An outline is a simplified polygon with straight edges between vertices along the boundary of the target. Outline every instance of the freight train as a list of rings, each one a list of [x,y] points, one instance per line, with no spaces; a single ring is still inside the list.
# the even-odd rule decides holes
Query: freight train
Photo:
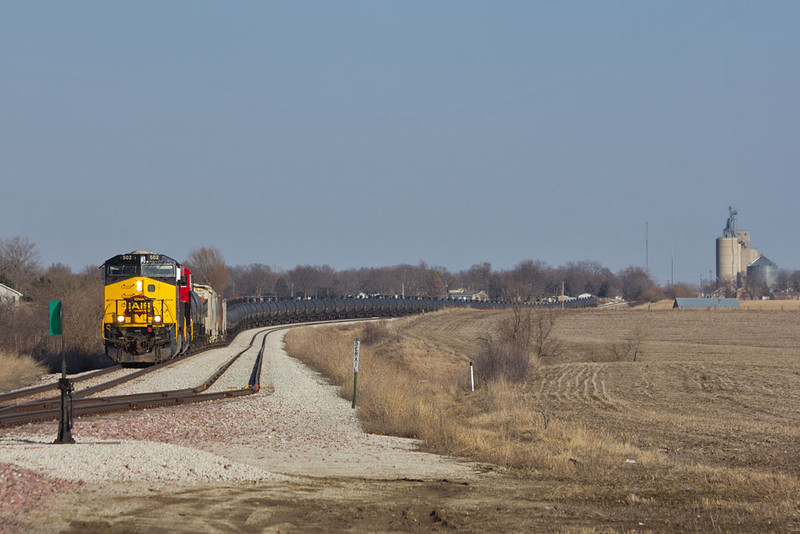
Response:
[[[143,251],[115,256],[104,263],[105,304],[103,332],[106,354],[114,361],[125,364],[161,362],[186,352],[190,347],[218,342],[244,329],[264,326],[315,321],[383,317],[396,317],[458,307],[493,309],[508,307],[505,303],[426,298],[372,297],[368,298],[276,299],[250,298],[226,302],[211,287],[192,283],[191,271],[168,256]],[[595,298],[567,301],[566,308],[596,306]]]
[[[225,303],[210,287],[193,284],[190,270],[168,256],[145,251],[135,251],[128,254],[121,254],[107,260],[102,266],[104,281],[104,314],[102,335],[107,356],[114,361],[125,364],[140,363],[156,363],[167,360],[187,351],[193,344],[217,341],[225,336]]]

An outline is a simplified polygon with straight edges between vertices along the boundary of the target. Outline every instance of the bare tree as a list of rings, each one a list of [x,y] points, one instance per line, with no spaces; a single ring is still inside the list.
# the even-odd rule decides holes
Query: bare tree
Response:
[[[458,279],[463,286],[468,289],[474,291],[483,290],[485,291],[489,289],[490,278],[492,274],[492,268],[490,263],[484,261],[484,263],[472,265],[467,271],[459,273]]]
[[[611,343],[607,349],[612,359],[616,361],[631,361],[635,362],[643,355],[643,344],[648,336],[646,332],[641,327],[637,327],[628,333],[626,337],[619,341]]]
[[[588,293],[602,297],[609,297],[609,292],[614,290],[616,279],[609,269],[605,268],[599,262],[586,260],[577,262],[568,262],[563,266],[555,269],[553,275],[564,282],[566,294],[576,296],[582,293]]]
[[[511,346],[532,353],[536,360],[546,356],[555,357],[561,354],[562,350],[561,342],[552,334],[559,314],[558,310],[550,308],[533,308],[516,305],[512,307],[512,315],[501,322],[499,327],[502,341]]]
[[[780,269],[777,276],[776,280],[775,289],[777,291],[789,291],[791,282],[791,272],[785,269]]]
[[[209,285],[221,294],[225,293],[229,285],[230,274],[222,254],[217,248],[200,247],[191,251],[186,262],[191,270],[196,282],[203,284]]]
[[[625,300],[638,303],[649,302],[654,302],[664,297],[663,293],[651,277],[649,273],[639,266],[631,266],[623,270],[619,275],[619,279]]]
[[[519,349],[529,350],[532,344],[533,324],[532,312],[531,308],[524,308],[518,304],[512,305],[512,315],[499,323],[501,340]]]
[[[274,271],[270,266],[259,263],[254,263],[247,266],[236,266],[229,269],[231,276],[231,284],[236,294],[240,295],[259,296],[271,294],[274,290],[275,284],[279,276],[279,272]]]
[[[552,270],[544,261],[528,259],[518,263],[513,271],[509,271],[510,279],[526,288],[525,293],[532,298],[538,298],[545,295],[547,282]]]
[[[788,289],[792,291],[800,291],[800,270],[794,270],[789,277],[789,284]]]
[[[40,273],[41,269],[38,262],[39,254],[35,249],[35,245],[26,237],[15,236],[9,239],[0,241],[0,273],[4,274],[6,279],[12,282],[14,286],[23,291],[27,290],[28,286]]]
[[[548,357],[558,357],[562,352],[562,343],[552,334],[559,314],[558,310],[551,308],[537,308],[532,315],[532,351],[537,358]]]
[[[424,295],[432,297],[440,297],[445,296],[446,291],[444,282],[440,273],[432,269],[427,272],[427,281],[424,291]]]
[[[670,299],[695,297],[700,292],[700,288],[687,283],[668,284],[664,289],[664,296]]]

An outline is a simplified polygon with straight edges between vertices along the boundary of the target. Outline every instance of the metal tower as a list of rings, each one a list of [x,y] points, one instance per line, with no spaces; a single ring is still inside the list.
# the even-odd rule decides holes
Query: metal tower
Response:
[[[732,237],[737,237],[736,224],[736,217],[738,213],[737,209],[729,205],[729,215],[726,226],[723,232],[723,237],[731,238]]]

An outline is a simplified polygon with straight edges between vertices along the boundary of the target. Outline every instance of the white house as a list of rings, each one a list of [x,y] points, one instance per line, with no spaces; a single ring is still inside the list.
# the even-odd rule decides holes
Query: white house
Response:
[[[0,302],[10,302],[14,304],[14,305],[18,305],[19,301],[22,296],[20,292],[4,285],[0,283]]]

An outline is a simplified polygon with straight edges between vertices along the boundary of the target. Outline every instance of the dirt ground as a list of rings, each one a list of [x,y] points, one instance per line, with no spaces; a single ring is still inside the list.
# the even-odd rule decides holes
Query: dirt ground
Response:
[[[335,477],[317,478],[294,472],[294,481],[196,488],[117,485],[91,488],[56,499],[30,517],[36,530],[75,532],[386,532],[391,531],[530,532],[798,532],[800,528],[798,439],[800,435],[800,317],[796,311],[672,311],[595,311],[566,313],[559,318],[555,332],[564,342],[563,353],[542,365],[529,394],[549,403],[554,418],[577,422],[591,430],[607,433],[661,459],[653,467],[639,463],[608,465],[608,478],[554,475],[546,470],[525,474],[484,466],[478,472],[431,479]],[[404,334],[425,340],[467,360],[474,354],[477,335],[492,327],[492,312],[439,315],[434,321],[419,317]],[[605,344],[638,331],[644,334],[643,350],[637,361],[616,361],[604,350]]]
[[[628,502],[587,502],[581,499],[551,498],[564,487],[558,481],[521,478],[488,472],[472,480],[376,480],[341,478],[307,479],[299,482],[182,489],[178,488],[126,487],[107,495],[108,488],[100,488],[64,497],[36,520],[37,530],[51,531],[56,524],[59,531],[81,533],[136,532],[387,532],[393,531],[416,532],[456,531],[461,532],[585,532],[716,531],[714,513],[691,514],[677,522],[651,515]],[[733,530],[748,531],[770,531],[767,525],[740,522]]]

